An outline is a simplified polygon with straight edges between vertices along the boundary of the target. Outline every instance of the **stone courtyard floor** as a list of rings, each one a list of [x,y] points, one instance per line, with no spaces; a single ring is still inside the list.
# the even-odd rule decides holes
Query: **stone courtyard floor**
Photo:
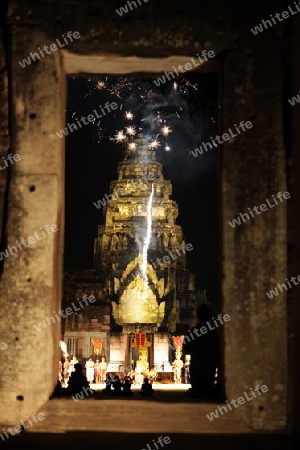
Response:
[[[158,450],[165,447],[169,450],[183,450],[192,449],[211,450],[215,449],[262,450],[283,450],[296,448],[284,434],[264,432],[260,433],[252,432],[243,421],[237,412],[233,410],[211,421],[205,416],[218,407],[221,403],[203,403],[188,396],[186,392],[186,384],[182,390],[160,389],[154,385],[155,391],[153,397],[146,399],[141,397],[137,391],[130,397],[113,397],[104,395],[101,391],[76,402],[71,398],[56,398],[49,400],[39,412],[45,414],[45,419],[29,428],[18,436],[10,438],[0,444],[3,448],[24,450],[35,449],[46,449],[59,450],[80,449],[87,450],[87,446],[94,449],[115,450],[119,449],[142,450]],[[171,442],[163,447],[158,444],[154,445],[159,436],[171,438]]]

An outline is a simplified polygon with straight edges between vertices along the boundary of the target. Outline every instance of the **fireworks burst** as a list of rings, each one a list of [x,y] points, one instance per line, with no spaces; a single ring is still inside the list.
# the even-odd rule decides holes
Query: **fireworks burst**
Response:
[[[160,142],[159,141],[155,139],[154,141],[153,139],[153,141],[149,143],[148,147],[151,149],[155,149],[159,147],[160,146]]]
[[[170,140],[173,130],[184,129],[184,122],[190,119],[191,111],[198,111],[199,100],[203,93],[193,79],[180,77],[165,83],[164,86],[157,86],[151,78],[146,80],[127,77],[109,77],[91,77],[87,80],[88,86],[86,97],[90,102],[93,97],[101,94],[103,102],[109,100],[118,102],[118,110],[99,121],[95,120],[92,124],[95,128],[95,136],[98,143],[101,139],[108,138],[122,145],[126,144],[127,150],[134,150],[136,146],[132,145],[137,134],[142,133],[148,139],[148,148],[155,150],[160,147],[169,153],[172,147]],[[205,128],[209,127],[217,121],[217,113],[214,118],[211,113],[205,119]],[[123,128],[113,136],[112,119],[116,120]],[[77,119],[77,113],[73,111],[72,120]],[[190,93],[198,91],[190,97]]]
[[[95,89],[101,90],[102,89],[106,89],[106,83],[104,81],[100,80],[97,82],[97,86],[96,84]]]
[[[126,128],[126,133],[130,136],[134,136],[136,133],[136,128],[134,126],[130,126]]]
[[[114,140],[117,142],[121,143],[125,141],[126,140],[126,136],[124,134],[122,130],[118,132],[117,133],[114,137]]]
[[[171,131],[170,127],[166,126],[164,126],[161,131],[163,135],[167,136]]]
[[[133,120],[134,116],[132,112],[128,111],[130,112],[126,112],[125,114],[125,118],[128,120]]]

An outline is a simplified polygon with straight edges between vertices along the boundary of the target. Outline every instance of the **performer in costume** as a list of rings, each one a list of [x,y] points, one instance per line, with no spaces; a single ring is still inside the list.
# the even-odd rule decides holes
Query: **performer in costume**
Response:
[[[100,364],[99,363],[100,369],[100,383],[104,383],[106,378],[107,368],[107,364],[104,357],[102,357],[102,360]]]
[[[190,361],[191,357],[190,355],[186,355],[185,357],[184,370],[184,374],[185,384],[189,384],[190,382],[190,370],[189,372],[190,365]]]
[[[86,377],[89,383],[93,383],[94,379],[94,362],[91,357],[85,364],[86,372]]]
[[[178,353],[177,352],[176,357],[172,364],[174,371],[174,382],[177,384],[181,384],[181,371],[183,366],[183,362],[180,358],[180,353]]]
[[[100,383],[100,367],[99,360],[97,359],[95,364],[94,365],[94,371],[95,383],[98,384]]]

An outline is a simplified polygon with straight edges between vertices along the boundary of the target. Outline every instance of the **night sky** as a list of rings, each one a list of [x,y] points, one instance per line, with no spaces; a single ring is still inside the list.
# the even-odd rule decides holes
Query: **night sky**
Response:
[[[158,110],[160,115],[172,129],[167,141],[172,151],[166,152],[164,144],[157,151],[157,160],[163,164],[163,172],[165,179],[171,180],[173,188],[172,199],[178,203],[179,211],[177,222],[182,226],[186,243],[192,243],[194,250],[187,253],[190,270],[197,275],[197,288],[207,289],[211,298],[217,295],[219,246],[218,237],[218,166],[219,148],[214,148],[196,158],[188,152],[217,135],[218,99],[217,74],[191,74],[183,79],[178,77],[159,88],[155,87],[152,80],[132,79],[121,79],[100,77],[80,78],[69,78],[66,123],[71,123],[83,116],[93,113],[94,108],[100,113],[99,105],[104,105],[106,101],[118,103],[118,110],[105,117],[70,133],[66,138],[66,219],[64,267],[66,271],[76,269],[93,267],[93,245],[97,232],[97,226],[103,223],[103,212],[92,204],[109,193],[110,182],[117,178],[118,163],[124,158],[125,152],[121,145],[111,139],[119,130],[129,125],[142,126],[144,133],[154,133],[153,125]],[[134,123],[125,122],[124,113],[129,110],[135,114]],[[107,88],[97,89],[99,80],[105,80]],[[158,138],[163,144],[165,139]]]

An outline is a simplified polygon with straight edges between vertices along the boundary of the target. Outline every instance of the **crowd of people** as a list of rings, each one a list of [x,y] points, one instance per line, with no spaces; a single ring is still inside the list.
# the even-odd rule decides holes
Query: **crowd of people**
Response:
[[[119,373],[107,373],[108,364],[102,356],[102,361],[96,360],[95,363],[91,357],[85,362],[86,376],[84,376],[82,367],[75,355],[70,362],[69,357],[65,357],[63,362],[59,363],[57,390],[71,395],[86,388],[89,388],[91,383],[100,384],[106,384],[102,392],[114,395],[132,395],[131,388],[132,385],[139,385],[141,388],[140,394],[143,396],[151,396],[154,392],[152,384],[157,380],[157,373],[155,368],[142,372],[129,366],[123,374]],[[194,397],[208,400],[220,395],[218,379],[218,373],[220,362],[219,336],[216,330],[212,329],[209,333],[184,344],[183,349],[185,356],[185,364],[180,358],[180,354],[173,364],[174,372],[174,381],[178,383],[182,383],[182,371],[184,374],[184,381],[191,384],[191,392]],[[211,310],[208,304],[203,304],[198,309],[198,323],[194,329],[199,329],[207,324],[211,316]]]
[[[128,375],[124,377],[121,382],[119,375],[115,375],[108,374],[105,381],[106,387],[102,391],[103,393],[115,395],[120,396],[118,395],[123,395],[128,396],[133,394],[131,387],[133,383],[133,379]],[[145,396],[152,396],[154,390],[152,384],[148,378],[146,377],[141,385],[140,395]]]
[[[86,375],[84,375],[82,365],[74,355],[71,360],[67,355],[62,363],[60,360],[58,371],[58,381],[56,389],[53,396],[62,395],[75,395],[87,389],[91,391],[90,384],[105,384],[105,388],[101,392],[113,395],[122,395],[129,396],[133,394],[131,390],[131,385],[141,385],[140,395],[145,396],[151,396],[154,391],[152,384],[156,379],[157,373],[153,367],[148,373],[148,377],[144,377],[142,373],[136,372],[130,367],[128,371],[121,377],[115,373],[107,373],[107,364],[103,356],[102,361],[96,360],[95,363],[91,357],[85,362],[85,369]]]
[[[94,383],[99,384],[104,383],[106,377],[107,369],[107,362],[105,361],[105,357],[101,357],[103,358],[99,364],[99,360],[96,360],[96,364],[91,357],[85,364],[86,371],[86,375],[87,379],[90,383]]]
[[[61,384],[62,388],[67,388],[68,386],[71,375],[75,370],[75,365],[79,363],[78,359],[74,356],[71,361],[69,357],[65,357],[64,360],[59,362],[58,373],[58,380]]]

